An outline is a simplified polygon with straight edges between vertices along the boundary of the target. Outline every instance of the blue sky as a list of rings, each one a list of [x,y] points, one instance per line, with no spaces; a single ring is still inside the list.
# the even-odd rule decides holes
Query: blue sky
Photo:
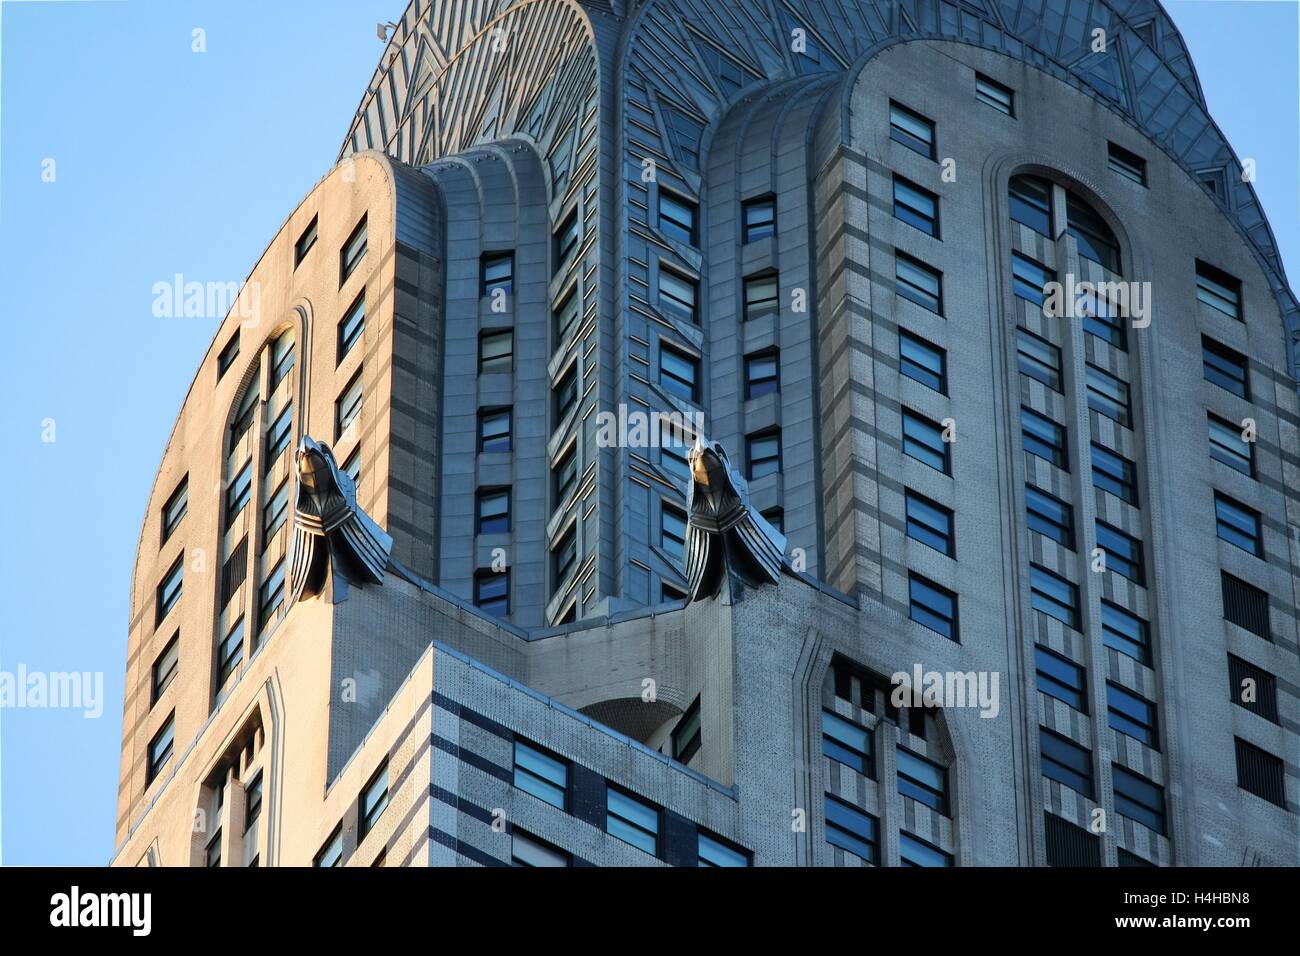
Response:
[[[113,851],[129,582],[143,509],[171,426],[218,320],[153,317],[153,284],[179,274],[203,281],[242,281],[293,206],[330,167],[382,48],[374,24],[400,16],[404,0],[120,0],[3,0],[0,68],[0,261],[3,265],[5,342],[0,444],[6,455],[0,492],[0,669],[103,672],[103,715],[93,720],[71,710],[6,710],[0,714],[0,792],[4,864],[104,863]],[[1180,0],[1166,4],[1192,51],[1213,114],[1241,155],[1257,159],[1260,194],[1294,278],[1300,272],[1296,156],[1300,156],[1296,2]],[[190,52],[193,28],[206,30],[207,53]],[[42,182],[42,163],[55,159],[55,182]],[[41,441],[46,419],[54,419],[54,442]]]

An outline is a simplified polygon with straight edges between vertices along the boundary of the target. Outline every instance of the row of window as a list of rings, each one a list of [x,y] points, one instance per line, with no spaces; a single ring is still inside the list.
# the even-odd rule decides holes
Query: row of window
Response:
[[[822,713],[823,755],[842,764],[871,779],[876,779],[876,765],[872,733],[865,727],[825,708]],[[899,745],[896,751],[897,785],[899,794],[923,804],[942,815],[950,816],[947,769]]]
[[[359,846],[374,828],[390,801],[390,788],[388,764],[386,759],[361,790],[357,806],[357,845]],[[313,859],[313,867],[337,867],[343,865],[343,824],[341,820]]]

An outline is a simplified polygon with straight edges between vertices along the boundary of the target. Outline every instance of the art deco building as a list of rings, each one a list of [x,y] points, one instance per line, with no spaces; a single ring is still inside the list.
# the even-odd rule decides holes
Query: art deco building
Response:
[[[490,0],[411,1],[388,42],[332,170],[290,213],[248,279],[260,295],[257,316],[229,315],[196,373],[150,494],[133,575],[116,864],[1026,865],[1300,863],[1297,592],[1300,501],[1297,306],[1249,177],[1214,123],[1178,31],[1151,0]],[[693,592],[686,568],[723,540],[687,511],[687,486],[712,491],[687,464],[698,426],[658,426],[607,442],[602,425],[658,412],[695,422],[729,455],[747,527],[776,529],[708,554],[727,571],[721,590]],[[950,694],[898,702],[891,677],[920,670],[946,680]],[[785,536],[779,580],[744,573],[747,551]]]

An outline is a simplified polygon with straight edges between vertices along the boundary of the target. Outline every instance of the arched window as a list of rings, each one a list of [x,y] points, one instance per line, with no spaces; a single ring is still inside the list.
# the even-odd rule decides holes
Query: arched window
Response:
[[[1067,191],[1067,231],[1077,242],[1080,255],[1098,263],[1111,272],[1120,273],[1120,255],[1119,244],[1112,230],[1102,217],[1078,195]]]

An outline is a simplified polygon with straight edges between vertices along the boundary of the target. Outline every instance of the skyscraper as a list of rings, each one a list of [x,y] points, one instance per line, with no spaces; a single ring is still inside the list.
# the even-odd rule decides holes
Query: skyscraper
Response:
[[[288,214],[202,362],[161,465],[144,522],[134,578],[118,821],[118,864],[1083,865],[1299,863],[1296,573],[1298,309],[1248,174],[1213,123],[1179,34],[1156,3],[948,2],[412,2],[396,25],[331,172]],[[724,484],[738,492],[724,523],[698,508]],[[762,574],[764,541],[783,553],[774,580]]]

